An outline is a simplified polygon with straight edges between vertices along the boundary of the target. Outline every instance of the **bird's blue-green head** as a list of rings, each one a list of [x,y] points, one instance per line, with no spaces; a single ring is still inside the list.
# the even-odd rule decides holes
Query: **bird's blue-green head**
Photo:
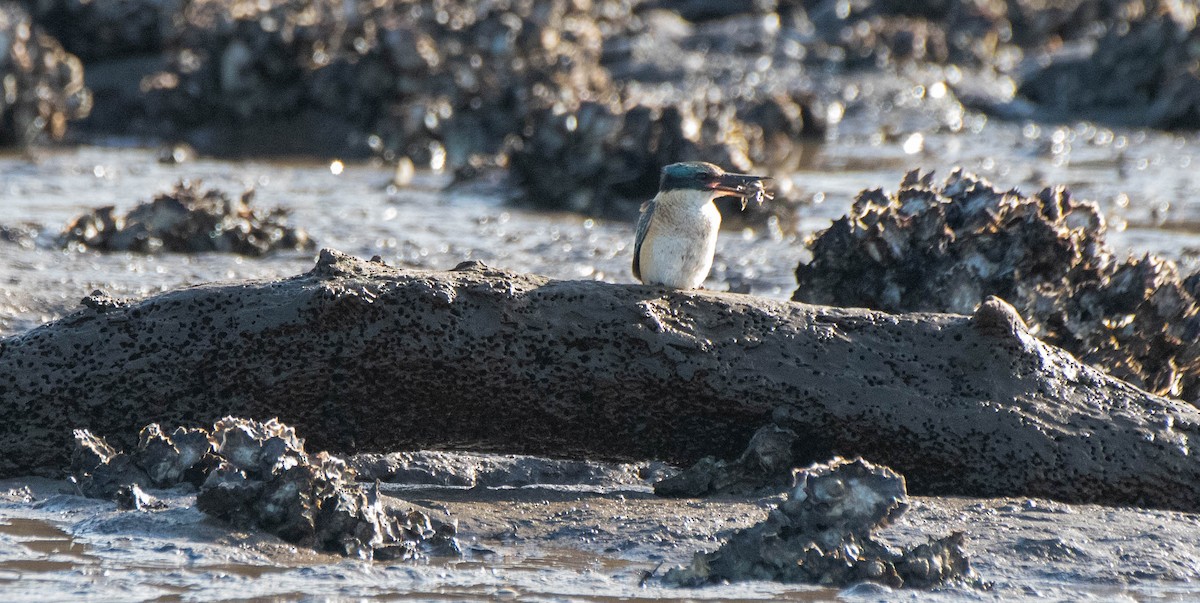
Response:
[[[744,197],[753,195],[756,190],[762,190],[756,183],[768,179],[768,177],[728,173],[718,166],[707,162],[694,161],[670,164],[663,168],[660,183],[659,192],[682,190],[708,191],[725,195]]]

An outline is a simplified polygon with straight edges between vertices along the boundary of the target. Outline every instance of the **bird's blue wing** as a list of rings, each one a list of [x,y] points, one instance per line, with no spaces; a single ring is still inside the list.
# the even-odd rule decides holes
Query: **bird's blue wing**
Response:
[[[637,226],[632,265],[632,272],[635,277],[641,280],[640,254],[643,243],[648,232],[649,228],[655,209],[655,201],[652,199],[643,203]]]

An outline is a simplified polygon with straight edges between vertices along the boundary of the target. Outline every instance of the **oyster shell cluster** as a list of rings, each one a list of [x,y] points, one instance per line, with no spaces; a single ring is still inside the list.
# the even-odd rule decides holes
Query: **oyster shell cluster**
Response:
[[[860,459],[848,460],[836,458],[828,463],[815,465],[794,472],[794,483],[787,497],[762,523],[736,533],[715,552],[697,553],[690,566],[670,569],[663,579],[667,582],[691,587],[720,581],[765,580],[843,586],[865,581],[896,587],[928,588],[953,581],[978,582],[966,555],[964,536],[960,531],[907,550],[898,550],[874,539],[873,533],[895,522],[909,506],[904,478],[887,467],[877,466]]]
[[[167,435],[157,423],[143,427],[135,452],[123,453],[87,430],[76,430],[72,471],[83,495],[115,499],[126,508],[153,509],[159,506],[142,488],[164,488],[187,482],[199,488],[196,505],[201,511],[242,528],[261,528],[295,544],[367,559],[410,559],[431,554],[459,554],[454,525],[436,522],[419,511],[403,511],[384,505],[377,488],[367,488],[355,483],[355,473],[343,461],[324,452],[309,455],[293,429],[277,421],[260,422],[229,417],[217,421],[210,430],[179,427]]]
[[[11,2],[0,2],[0,120],[0,146],[23,146],[43,138],[60,139],[65,135],[68,121],[86,116],[90,111],[92,102],[91,93],[85,85],[83,67],[78,58],[66,52],[58,42],[37,25],[22,6]]]
[[[149,128],[165,122],[184,134],[207,131],[193,139],[224,151],[286,149],[331,154],[376,152],[391,157],[408,157],[419,165],[459,167],[474,153],[496,153],[524,115],[539,108],[573,105],[605,93],[611,85],[599,63],[602,29],[609,20],[629,14],[628,4],[613,0],[585,4],[565,1],[480,3],[459,1],[407,0],[357,2],[289,0],[251,1],[205,0],[186,3],[178,17],[180,25],[171,38],[168,69],[146,79]]]
[[[968,314],[988,296],[999,296],[1017,309],[1035,335],[1076,355],[1081,360],[1155,393],[1196,401],[1200,396],[1200,308],[1173,263],[1153,256],[1118,260],[1105,242],[1105,219],[1093,203],[1077,200],[1063,187],[1047,188],[1032,196],[998,189],[983,179],[957,169],[942,182],[935,182],[931,173],[909,172],[895,194],[871,189],[859,194],[849,213],[809,242],[814,259],[797,267],[794,300],[829,305],[867,307],[893,312],[930,311]]]
[[[58,245],[65,248],[148,253],[169,252],[183,253],[224,252],[252,256],[261,256],[278,250],[305,250],[314,248],[314,243],[303,230],[289,226],[286,221],[287,211],[278,207],[262,215],[250,206],[255,191],[248,189],[235,199],[218,189],[205,189],[200,181],[179,181],[171,191],[156,195],[151,201],[138,205],[122,217],[110,206],[99,208],[75,218],[58,237]]]

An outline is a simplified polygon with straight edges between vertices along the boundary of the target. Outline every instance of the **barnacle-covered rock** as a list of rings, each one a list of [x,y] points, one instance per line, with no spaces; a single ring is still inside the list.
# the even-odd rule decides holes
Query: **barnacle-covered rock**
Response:
[[[400,513],[384,507],[377,489],[366,489],[354,483],[355,473],[342,460],[322,452],[312,455],[307,454],[292,428],[273,420],[263,423],[227,417],[215,423],[211,436],[217,455],[224,461],[207,477],[196,499],[201,511],[243,527],[261,527],[290,542],[368,559],[378,554],[385,558],[410,558],[429,552],[457,552],[453,527],[446,525],[435,526],[427,516],[418,512]]]
[[[1149,256],[1118,261],[1106,243],[1104,220],[1095,204],[1074,199],[1064,187],[1047,188],[1032,196],[998,189],[985,180],[956,169],[943,183],[934,183],[932,174],[908,173],[895,194],[870,189],[859,194],[850,212],[810,242],[813,260],[796,268],[798,285],[793,300],[832,305],[867,307],[893,312],[922,311],[969,313],[988,296],[998,296],[1014,306],[1036,336],[1070,351],[1082,360],[1153,392],[1195,401],[1200,395],[1200,307],[1171,262]]]
[[[23,146],[44,137],[56,140],[65,136],[68,121],[86,116],[91,108],[91,95],[84,83],[82,66],[78,58],[66,52],[58,42],[33,22],[29,14],[18,4],[0,0],[0,109],[0,146]]]
[[[226,417],[216,422],[211,430],[178,428],[168,435],[155,423],[142,429],[137,450],[131,454],[120,452],[86,430],[77,431],[73,470],[84,495],[115,499],[125,509],[156,509],[154,498],[141,491],[144,486],[168,487],[187,481],[199,486],[196,504],[201,511],[240,527],[264,529],[292,543],[362,558],[410,559],[429,554],[442,555],[459,553],[454,525],[435,522],[419,511],[404,511],[385,505],[377,488],[367,489],[355,483],[355,472],[340,459],[323,452],[310,456],[292,428],[275,420],[262,422]]]
[[[204,189],[200,181],[180,181],[171,191],[157,195],[151,201],[139,205],[123,216],[116,215],[113,207],[103,207],[78,217],[58,236],[58,244],[63,247],[112,251],[132,251],[144,253],[173,252],[181,253],[222,252],[259,256],[278,250],[309,250],[315,245],[303,230],[288,226],[286,222],[286,210],[276,208],[263,215],[251,208],[254,191],[250,188],[235,199],[216,189]]]
[[[805,56],[808,61],[834,63],[848,68],[869,67],[885,67],[908,61],[979,64],[993,62],[1003,33],[1006,42],[1011,38],[1010,12],[1020,12],[1017,3],[988,2],[898,2],[887,0],[842,2],[835,0],[805,0],[801,2],[787,2],[782,12],[793,29],[814,34]]]
[[[963,533],[956,533],[902,552],[875,540],[872,533],[895,522],[909,506],[904,477],[887,468],[873,465],[859,458],[851,461],[837,458],[828,463],[794,472],[794,484],[786,500],[760,524],[738,532],[715,552],[697,553],[690,566],[669,570],[664,579],[668,582],[689,587],[722,581],[767,580],[841,586],[867,581],[894,587],[932,587],[952,581],[975,582],[976,578],[965,553]]]

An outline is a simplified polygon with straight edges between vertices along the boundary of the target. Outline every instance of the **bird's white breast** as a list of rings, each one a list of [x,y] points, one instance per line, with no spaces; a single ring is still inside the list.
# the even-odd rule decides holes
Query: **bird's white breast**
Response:
[[[658,284],[681,289],[694,289],[702,285],[711,270],[721,218],[708,193],[680,191],[660,195],[639,256],[640,267],[643,283]]]

